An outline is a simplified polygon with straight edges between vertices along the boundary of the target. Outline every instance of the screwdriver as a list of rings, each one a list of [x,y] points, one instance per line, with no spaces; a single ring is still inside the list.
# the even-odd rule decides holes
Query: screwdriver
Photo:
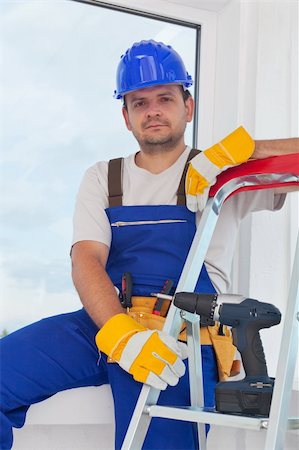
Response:
[[[132,276],[130,272],[125,272],[122,277],[122,303],[125,308],[131,308],[132,306],[132,291],[133,285]]]
[[[169,279],[170,280],[166,280],[159,294],[162,294],[161,297],[159,295],[154,307],[153,314],[157,315],[161,315],[161,310],[163,303],[164,299],[162,297],[161,299],[162,295],[168,295],[171,290],[173,286],[173,281]]]

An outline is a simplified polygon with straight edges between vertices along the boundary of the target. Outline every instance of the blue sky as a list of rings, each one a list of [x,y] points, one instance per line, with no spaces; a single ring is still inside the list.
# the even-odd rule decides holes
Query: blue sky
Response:
[[[1,239],[1,304],[0,331],[5,328],[11,331],[46,316],[77,309],[80,303],[71,282],[69,252],[72,234],[72,216],[76,193],[84,171],[94,162],[132,153],[137,150],[137,144],[125,128],[120,111],[120,103],[112,98],[115,87],[115,71],[121,54],[136,41],[153,38],[170,44],[182,55],[189,73],[194,74],[195,30],[70,1],[4,0],[0,3],[2,56],[1,89],[1,198],[0,217]],[[191,129],[186,138],[191,142]]]

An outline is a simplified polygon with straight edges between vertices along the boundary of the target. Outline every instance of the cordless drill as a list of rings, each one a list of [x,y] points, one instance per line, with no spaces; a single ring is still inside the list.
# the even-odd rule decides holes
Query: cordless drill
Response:
[[[216,410],[223,413],[259,416],[268,416],[270,408],[274,384],[274,379],[268,376],[267,367],[259,330],[279,324],[281,320],[281,313],[274,305],[238,295],[223,294],[205,294],[181,292],[175,295],[174,305],[183,310],[200,315],[201,326],[213,326],[217,320],[220,324],[231,326],[232,330],[233,342],[240,353],[246,375],[244,379],[238,381],[220,382],[216,385],[215,391],[216,403]]]

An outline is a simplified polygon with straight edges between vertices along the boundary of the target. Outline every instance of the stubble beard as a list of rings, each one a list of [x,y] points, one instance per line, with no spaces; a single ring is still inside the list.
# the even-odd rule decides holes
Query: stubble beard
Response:
[[[181,129],[169,134],[165,136],[149,136],[147,135],[141,136],[137,133],[133,133],[140,147],[140,149],[146,153],[150,154],[173,151],[176,147],[181,141],[183,139],[186,127],[186,123]]]

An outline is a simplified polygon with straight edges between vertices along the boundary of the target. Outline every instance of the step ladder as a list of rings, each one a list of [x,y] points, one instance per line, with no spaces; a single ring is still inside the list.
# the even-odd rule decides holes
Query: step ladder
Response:
[[[204,407],[199,326],[199,316],[181,310],[171,304],[163,330],[177,339],[184,320],[187,328],[187,343],[189,351],[189,375],[191,404],[181,407],[161,406],[157,405],[160,391],[146,385],[143,386],[122,446],[122,450],[141,450],[152,417],[156,417],[187,421],[197,423],[200,450],[206,450],[206,442],[205,423],[254,430],[267,430],[265,450],[282,450],[285,437],[286,429],[299,429],[299,418],[287,418],[298,348],[298,323],[299,295],[298,290],[299,268],[299,244],[298,239],[291,279],[280,348],[279,359],[285,362],[278,366],[269,417],[252,417],[219,413],[213,409]],[[196,232],[177,287],[176,292],[193,292],[211,240],[222,206],[227,198],[242,191],[299,185],[299,164],[298,155],[291,154],[259,160],[253,160],[234,168],[228,169],[219,176],[216,183],[210,190],[209,198]]]

